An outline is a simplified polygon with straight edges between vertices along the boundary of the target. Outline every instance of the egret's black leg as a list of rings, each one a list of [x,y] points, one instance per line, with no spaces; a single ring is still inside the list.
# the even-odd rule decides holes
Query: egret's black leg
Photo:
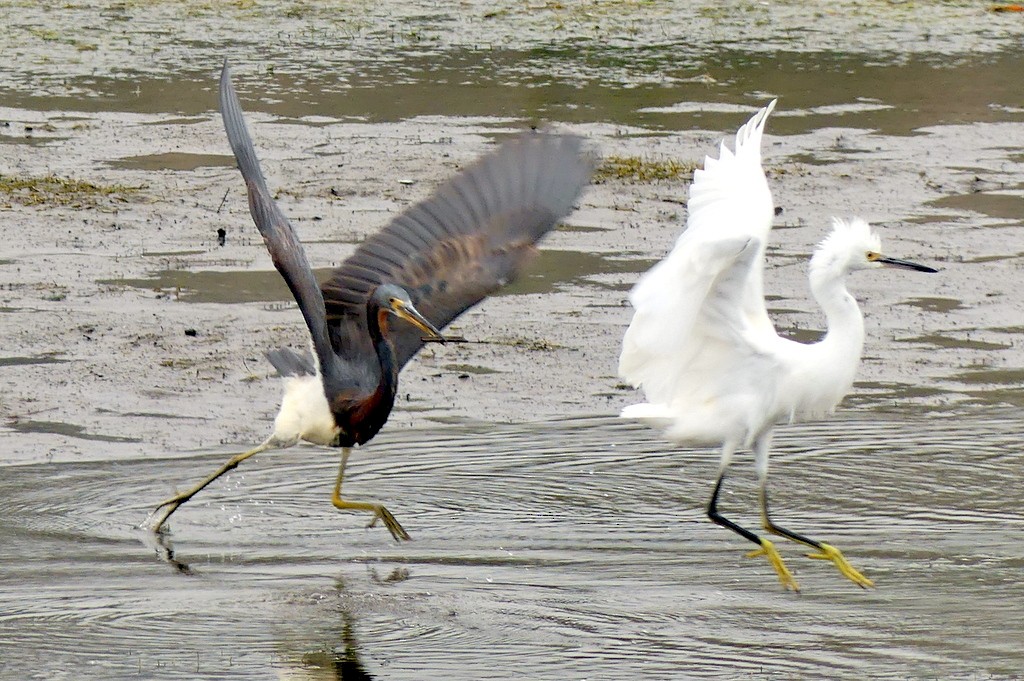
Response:
[[[716,481],[713,493],[707,507],[707,514],[711,521],[733,531],[759,546],[755,551],[749,553],[748,557],[766,556],[769,562],[776,571],[784,588],[799,591],[799,586],[786,566],[781,556],[775,548],[773,542],[763,538],[721,515],[717,508],[717,500],[725,478],[725,469],[724,466]]]
[[[396,541],[409,540],[410,536],[396,519],[382,504],[369,502],[359,502],[344,500],[341,496],[341,490],[344,472],[351,449],[346,447],[342,451],[338,474],[332,496],[332,504],[340,510],[359,510],[372,512],[374,517],[369,526],[374,526],[378,519],[382,520]]]
[[[830,545],[814,540],[781,527],[773,523],[769,515],[767,490],[770,446],[773,433],[769,430],[756,437],[753,446],[759,480],[759,494],[763,527],[769,532],[816,549],[816,553],[808,554],[811,558],[831,560],[843,575],[862,588],[873,586],[872,582],[852,567],[838,549]]]
[[[729,520],[720,514],[717,509],[717,500],[725,478],[724,470],[719,476],[716,482],[713,492],[707,508],[707,515],[714,523],[727,528],[739,534],[753,543],[760,545],[762,540],[758,535]]]
[[[774,534],[811,547],[817,551],[807,555],[811,558],[829,560],[836,566],[843,575],[862,588],[873,587],[873,582],[858,571],[847,561],[839,549],[826,543],[817,541],[777,525],[770,519],[767,488],[767,473],[762,478],[760,489],[760,501],[763,527],[769,532]]]
[[[761,485],[760,490],[760,501],[762,516],[762,524],[765,530],[773,534],[784,537],[793,541],[807,545],[820,550],[822,545],[819,542],[777,525],[771,520],[768,508],[768,499],[767,486],[766,483]]]

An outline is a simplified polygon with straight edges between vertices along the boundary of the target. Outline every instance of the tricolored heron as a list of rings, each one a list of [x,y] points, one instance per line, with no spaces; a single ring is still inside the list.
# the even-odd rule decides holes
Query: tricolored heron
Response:
[[[832,411],[851,388],[864,342],[864,322],[857,303],[846,289],[846,277],[854,271],[890,266],[931,273],[936,269],[881,255],[879,239],[864,220],[834,220],[832,232],[817,248],[810,262],[810,288],[827,319],[828,331],[817,343],[805,344],[779,337],[767,314],[762,285],[766,245],[775,210],[761,163],[761,137],[774,100],[737,131],[734,153],[722,143],[719,159],[707,157],[703,169],[696,171],[689,195],[687,226],[669,255],[641,278],[629,296],[635,312],[623,341],[618,373],[644,391],[647,402],[626,407],[621,414],[664,428],[668,439],[681,444],[721,444],[721,464],[707,511],[709,518],[759,546],[750,556],[766,555],[785,588],[799,588],[772,542],[720,515],[717,504],[729,464],[738,448],[751,448],[755,452],[762,526],[767,531],[813,548],[810,557],[831,560],[848,579],[864,588],[874,584],[851,566],[838,549],[776,525],[769,516],[767,487],[769,448],[776,423],[818,418]]]
[[[567,215],[592,174],[593,164],[577,136],[530,132],[508,142],[466,169],[362,243],[322,285],[318,285],[296,233],[274,199],[264,179],[232,82],[227,62],[220,78],[220,107],[227,136],[248,190],[250,211],[277,268],[291,290],[309,329],[312,357],[282,347],[266,354],[284,380],[284,397],[271,435],[259,445],[232,458],[196,486],[161,503],[155,511],[164,510],[152,528],[157,531],[183,503],[241,462],[263,451],[292,446],[301,440],[341,448],[341,458],[331,502],[337,509],[367,511],[384,523],[396,541],[410,537],[382,503],[349,501],[341,496],[343,476],[351,448],[369,441],[383,427],[394,405],[399,371],[428,340],[445,341],[439,330],[515,276],[536,251],[535,243]]]

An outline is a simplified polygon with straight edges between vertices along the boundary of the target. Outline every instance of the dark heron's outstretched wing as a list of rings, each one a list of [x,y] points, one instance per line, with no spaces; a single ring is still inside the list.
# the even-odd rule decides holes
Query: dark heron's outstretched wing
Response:
[[[322,287],[334,350],[351,361],[372,351],[366,321],[366,303],[372,289],[382,283],[395,283],[407,291],[417,309],[439,329],[498,288],[512,280],[535,251],[534,243],[571,211],[574,202],[593,172],[593,161],[583,153],[581,140],[573,136],[530,132],[508,142],[469,167],[435,191],[433,195],[404,212],[383,229],[363,242]],[[399,369],[423,346],[422,332],[410,325],[396,323],[389,327]]]
[[[321,369],[325,376],[338,377],[339,369],[332,352],[323,296],[301,245],[291,225],[274,200],[265,181],[232,83],[229,65],[226,60],[221,74],[219,100],[223,121],[229,142],[247,186],[250,211],[276,267],[286,282],[298,304],[308,326]]]

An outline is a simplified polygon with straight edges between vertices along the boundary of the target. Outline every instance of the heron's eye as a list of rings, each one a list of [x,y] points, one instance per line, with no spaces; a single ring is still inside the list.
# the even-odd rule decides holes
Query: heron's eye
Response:
[[[866,259],[870,262],[876,261],[881,257],[879,253],[871,251],[866,252]]]

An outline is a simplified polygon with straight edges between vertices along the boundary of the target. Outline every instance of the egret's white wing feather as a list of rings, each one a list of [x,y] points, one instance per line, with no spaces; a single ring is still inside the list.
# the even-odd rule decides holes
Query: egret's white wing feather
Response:
[[[735,266],[742,267],[747,259],[738,257],[753,250],[748,239],[726,239],[717,241],[695,242],[684,248],[676,247],[667,258],[645,274],[629,296],[635,310],[633,319],[624,337],[619,369],[620,375],[634,385],[643,387],[650,401],[668,403],[675,392],[680,372],[688,370],[694,355],[704,347],[709,339],[722,340],[723,335],[736,336],[727,329],[714,328],[701,319],[708,314],[716,315],[729,314],[720,299],[711,310],[706,309],[707,302],[721,297],[712,292],[720,275]]]
[[[680,238],[678,246],[684,241],[714,241],[725,238],[750,237],[757,239],[760,245],[760,251],[753,260],[746,287],[737,302],[753,325],[766,331],[772,328],[764,303],[763,286],[763,266],[765,250],[774,215],[774,205],[761,162],[761,143],[766,120],[776,104],[774,99],[737,131],[735,138],[735,153],[730,152],[722,142],[719,159],[706,158],[704,168],[696,170],[687,205],[689,213],[686,230]]]
[[[758,112],[737,134],[735,154],[723,146],[718,159],[706,159],[704,170],[697,171],[691,190],[687,228],[668,257],[643,276],[629,297],[636,311],[623,343],[619,372],[623,378],[644,389],[649,405],[628,408],[624,416],[674,415],[669,435],[677,439],[720,442],[724,433],[749,432],[755,424],[737,423],[746,414],[762,412],[772,402],[776,386],[762,384],[777,373],[768,368],[776,362],[769,348],[777,337],[764,306],[762,286],[764,251],[773,216],[772,201],[760,163],[760,142],[766,118],[775,102]]]

